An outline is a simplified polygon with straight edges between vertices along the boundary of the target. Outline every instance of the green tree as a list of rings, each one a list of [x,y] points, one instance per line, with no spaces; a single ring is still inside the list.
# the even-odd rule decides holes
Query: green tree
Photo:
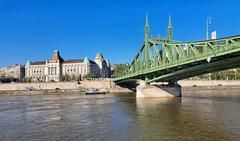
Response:
[[[31,82],[31,78],[29,77],[24,77],[23,81],[26,83],[27,83]]]
[[[93,73],[89,73],[85,75],[84,74],[84,78],[96,78],[96,75]]]
[[[64,75],[62,75],[60,79],[62,81],[73,81],[71,80],[79,81],[81,77],[79,76],[81,75],[77,75],[71,74],[73,75],[66,74]]]
[[[76,77],[73,73],[71,76],[71,80],[75,80],[76,78]]]
[[[113,70],[111,74],[115,77],[122,75],[127,68],[128,66],[128,64],[118,64],[114,70]]]
[[[64,74],[66,75],[62,75],[60,79],[62,80],[60,81],[71,81],[71,76],[68,74]]]
[[[209,75],[212,81],[213,80],[240,80],[240,68],[236,68],[238,69],[231,69],[222,71],[214,72],[213,72],[209,74],[205,74],[203,75],[197,76],[197,78],[205,80],[203,79],[209,79]]]

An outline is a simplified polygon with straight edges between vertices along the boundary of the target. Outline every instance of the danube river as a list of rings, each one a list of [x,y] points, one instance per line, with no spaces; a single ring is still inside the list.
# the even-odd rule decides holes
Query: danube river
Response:
[[[240,90],[202,90],[200,91],[185,91],[182,98],[164,99],[166,98],[156,99],[136,99],[134,94],[124,94],[86,96],[80,95],[62,95],[58,96],[54,95],[40,96],[0,96],[0,141],[82,141],[86,140],[93,141],[150,141],[154,140],[161,141],[190,141],[194,140],[199,141],[235,141],[240,140]]]

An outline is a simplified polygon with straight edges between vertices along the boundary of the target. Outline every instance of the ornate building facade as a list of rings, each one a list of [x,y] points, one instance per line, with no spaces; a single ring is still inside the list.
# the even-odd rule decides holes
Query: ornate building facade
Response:
[[[34,62],[28,61],[25,66],[25,77],[30,78],[32,82],[45,82],[56,81],[60,81],[67,75],[81,78],[88,74],[92,73],[93,74],[98,78],[106,78],[110,77],[111,73],[110,69],[110,65],[109,61],[104,59],[101,53],[97,53],[96,57],[94,61],[91,60],[86,57],[84,60],[80,59],[76,60],[64,60],[60,55],[59,51],[54,51],[54,53],[51,59],[46,61]]]

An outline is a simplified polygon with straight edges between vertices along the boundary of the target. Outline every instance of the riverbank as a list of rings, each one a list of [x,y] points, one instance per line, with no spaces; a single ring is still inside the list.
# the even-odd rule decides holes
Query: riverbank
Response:
[[[132,92],[126,88],[123,88],[115,85],[115,83],[109,80],[83,80],[85,81],[75,82],[54,82],[34,83],[6,83],[0,84],[0,94],[3,95],[33,95],[52,94],[80,94],[85,93],[87,89],[97,89],[103,92],[110,93],[125,93]]]
[[[177,83],[184,87],[199,86],[221,86],[219,85],[224,86],[240,86],[240,80],[184,80],[180,81]]]
[[[69,89],[65,90],[61,89],[62,90],[55,89],[57,90],[14,90],[0,91],[0,95],[4,95],[19,96],[27,96],[42,95],[66,95],[66,94],[68,95],[73,94],[84,95],[85,93],[84,91],[75,89],[71,90]]]
[[[0,91],[20,90],[30,90],[28,89],[35,90],[52,90],[59,89],[70,90],[86,88],[106,89],[111,89],[115,85],[112,81],[108,80],[96,80],[92,81],[88,80],[83,80],[85,81],[75,82],[77,81],[71,82],[51,82],[33,83],[7,83],[0,84]]]
[[[236,89],[240,89],[240,81],[238,80],[183,80],[178,82],[178,84],[182,86],[182,90],[213,90],[227,90]]]
[[[59,82],[37,83],[18,83],[4,84],[0,84],[0,94],[3,95],[38,95],[59,94],[85,94],[86,90],[91,88],[98,89],[105,92],[110,93],[127,93],[131,92],[129,89],[120,87],[120,86],[115,85],[115,83],[109,80],[83,80],[85,81],[75,82]],[[240,81],[238,80],[228,80],[230,81],[223,80],[217,81],[219,80],[184,80],[178,82],[182,87],[182,91],[188,90],[192,91],[203,90],[223,90],[240,89]]]

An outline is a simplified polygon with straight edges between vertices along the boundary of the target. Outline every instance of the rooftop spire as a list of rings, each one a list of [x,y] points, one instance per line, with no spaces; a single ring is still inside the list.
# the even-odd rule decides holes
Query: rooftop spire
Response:
[[[172,28],[172,25],[171,16],[170,14],[168,24],[168,28]]]
[[[145,40],[148,40],[150,38],[150,34],[149,27],[148,15],[146,13],[146,17],[145,30]]]
[[[146,19],[145,28],[148,27],[149,27],[148,14],[146,14]]]

